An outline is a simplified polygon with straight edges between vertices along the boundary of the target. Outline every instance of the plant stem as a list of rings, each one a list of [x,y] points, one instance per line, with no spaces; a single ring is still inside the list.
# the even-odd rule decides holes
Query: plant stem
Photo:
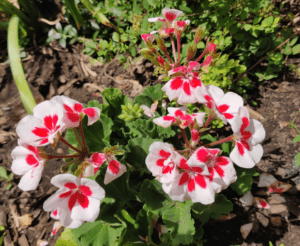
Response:
[[[190,150],[186,150],[188,149],[184,150],[176,150],[176,152],[178,152],[180,154],[188,153]]]
[[[188,148],[190,148],[190,144],[189,143],[185,132],[184,129],[183,129],[179,127],[181,131],[183,137]]]
[[[76,137],[77,141],[79,144],[82,150],[83,150],[83,144],[81,139],[78,133],[78,129],[77,131],[78,128],[73,128],[73,131]]]
[[[174,44],[173,34],[170,34],[170,36],[172,47],[174,59],[175,64],[177,64],[176,53],[175,42]]]
[[[231,141],[234,141],[234,135],[232,135],[228,137],[217,141],[209,144],[204,145],[204,147],[209,147],[220,144]]]
[[[79,131],[81,136],[83,147],[83,152],[87,152],[87,148],[84,136],[82,125],[82,118],[80,121],[79,127]]]
[[[180,37],[178,34],[177,39],[177,44],[178,58],[178,64],[180,67]]]
[[[195,62],[199,62],[207,52],[207,51],[206,47],[203,52],[197,59]]]
[[[164,53],[168,59],[171,64],[174,64],[173,60],[172,60],[167,51],[164,51]]]
[[[212,120],[214,119],[215,113],[211,111],[210,110],[209,115],[204,126],[203,127],[204,129],[207,128],[207,127]],[[200,132],[199,135],[199,141],[200,139],[204,132]]]
[[[73,158],[82,157],[82,155],[49,155],[47,154],[48,159],[53,159],[58,158],[62,159],[63,158]]]
[[[76,152],[83,153],[83,151],[78,149],[77,148],[73,146],[68,142],[61,136],[60,135],[59,140],[65,144],[70,148],[76,151]]]

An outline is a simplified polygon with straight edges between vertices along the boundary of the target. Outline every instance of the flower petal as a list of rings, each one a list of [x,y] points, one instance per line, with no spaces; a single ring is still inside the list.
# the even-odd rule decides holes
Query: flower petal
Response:
[[[107,185],[107,184],[121,176],[121,175],[127,171],[127,169],[125,165],[121,163],[114,159],[115,160],[110,161],[104,178],[104,184]]]

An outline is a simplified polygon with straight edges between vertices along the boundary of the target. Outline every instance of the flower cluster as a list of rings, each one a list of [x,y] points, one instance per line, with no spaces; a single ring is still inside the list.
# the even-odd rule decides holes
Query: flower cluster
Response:
[[[195,35],[194,44],[189,47],[185,63],[181,66],[180,55],[180,36],[189,24],[189,21],[174,21],[182,12],[178,10],[165,8],[162,12],[165,17],[150,18],[148,22],[159,21],[164,22],[159,30],[142,36],[148,48],[142,52],[144,56],[162,68],[170,78],[162,88],[171,102],[176,99],[177,103],[184,106],[176,108],[172,107],[167,108],[169,113],[165,116],[153,119],[154,123],[165,128],[176,125],[180,130],[185,141],[184,150],[176,150],[169,143],[155,142],[150,146],[146,162],[147,167],[162,184],[162,188],[172,199],[181,201],[188,200],[205,204],[210,204],[214,202],[215,194],[226,188],[237,179],[236,173],[233,163],[243,168],[251,168],[260,161],[264,151],[260,144],[265,137],[265,131],[261,123],[256,120],[250,119],[248,109],[244,106],[242,97],[232,92],[225,93],[222,89],[212,85],[205,86],[201,80],[201,73],[207,66],[214,65],[214,61],[218,56],[216,52],[217,48],[216,44],[208,42],[203,52],[195,61],[190,61],[196,54],[196,45],[203,37],[203,30],[198,28]],[[234,134],[226,138],[210,144],[202,145],[201,138],[214,118],[219,118],[226,124],[230,124]],[[222,156],[222,150],[209,147],[231,141],[234,147],[229,157]],[[188,103],[198,103],[203,105],[207,113],[195,113],[190,115],[186,113]],[[174,61],[172,60],[162,38],[171,38]],[[166,56],[167,60],[160,55],[153,44],[156,38],[158,49]],[[178,53],[176,51],[173,32],[177,40]],[[190,141],[187,137],[186,129],[190,131]],[[153,37],[157,31],[160,36]],[[203,63],[198,62],[205,56]]]
[[[75,228],[81,225],[85,221],[94,221],[98,216],[100,208],[100,202],[105,196],[105,191],[97,182],[84,177],[93,176],[106,160],[108,164],[106,173],[103,184],[107,184],[119,177],[127,170],[125,165],[116,160],[115,155],[123,154],[123,151],[117,149],[118,147],[114,146],[109,149],[105,148],[103,153],[90,153],[86,144],[83,131],[82,121],[85,115],[88,117],[88,125],[92,125],[100,119],[100,109],[95,107],[85,108],[83,104],[64,96],[56,96],[49,101],[45,101],[37,105],[33,110],[33,115],[29,115],[23,118],[18,124],[16,130],[19,137],[18,145],[12,152],[12,171],[16,174],[23,175],[18,185],[20,189],[27,191],[36,189],[41,179],[42,173],[45,165],[48,160],[56,158],[65,158],[73,160],[63,166],[62,170],[71,165],[76,167],[75,175],[66,173],[57,175],[51,179],[51,183],[60,189],[44,203],[44,210],[52,212],[53,216],[60,221],[62,225],[71,228]],[[70,155],[53,155],[45,153],[42,147],[51,144],[54,149],[58,141],[60,141],[72,149],[74,153]],[[77,138],[80,148],[75,147],[65,140],[62,136],[63,132],[68,128],[73,130]]]

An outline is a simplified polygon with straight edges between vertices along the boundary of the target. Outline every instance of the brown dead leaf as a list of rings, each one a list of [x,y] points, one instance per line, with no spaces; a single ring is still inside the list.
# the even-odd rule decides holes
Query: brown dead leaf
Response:
[[[26,228],[32,224],[32,222],[34,219],[32,215],[33,214],[26,214],[20,217],[19,218],[20,223],[21,227]]]
[[[270,220],[272,224],[273,225],[278,227],[282,225],[281,220],[282,220],[281,217],[271,217]]]

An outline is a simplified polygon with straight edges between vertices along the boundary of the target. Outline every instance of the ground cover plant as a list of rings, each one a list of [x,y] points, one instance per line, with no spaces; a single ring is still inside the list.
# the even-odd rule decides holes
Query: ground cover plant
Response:
[[[50,182],[60,189],[44,202],[44,210],[51,212],[52,217],[60,220],[61,224],[67,228],[55,245],[102,245],[125,245],[129,243],[155,245],[201,245],[204,231],[202,227],[211,218],[218,219],[223,214],[229,214],[232,209],[232,204],[221,191],[230,187],[242,196],[251,190],[252,176],[257,174],[253,168],[260,160],[263,154],[261,143],[265,136],[265,130],[259,121],[250,119],[248,110],[244,105],[242,97],[232,92],[226,92],[214,85],[205,86],[201,80],[204,73],[211,67],[215,66],[220,56],[217,52],[217,45],[208,40],[201,54],[197,57],[197,45],[205,35],[202,26],[196,30],[193,41],[186,53],[181,52],[180,37],[191,22],[187,20],[176,20],[183,12],[175,9],[163,8],[163,17],[148,18],[148,22],[161,22],[162,26],[157,31],[141,35],[147,47],[140,52],[158,66],[168,75],[169,81],[163,86],[148,87],[132,101],[119,90],[114,88],[107,89],[102,92],[104,102],[92,101],[85,105],[77,101],[64,96],[57,96],[41,103],[33,108],[33,115],[26,116],[17,125],[18,145],[12,152],[12,172],[22,176],[18,187],[25,191],[37,189],[44,167],[50,159],[63,158],[65,162],[60,169],[61,174],[54,176]],[[220,139],[207,133],[213,118],[219,118],[223,123],[231,126],[233,134],[228,137]],[[69,154],[55,155],[45,152],[43,146],[50,145],[55,148],[59,140],[69,147]],[[163,38],[170,38],[171,48],[170,54]],[[262,198],[257,206],[265,207],[267,203]],[[168,100],[163,104],[164,91]],[[66,138],[61,136],[66,130]]]

